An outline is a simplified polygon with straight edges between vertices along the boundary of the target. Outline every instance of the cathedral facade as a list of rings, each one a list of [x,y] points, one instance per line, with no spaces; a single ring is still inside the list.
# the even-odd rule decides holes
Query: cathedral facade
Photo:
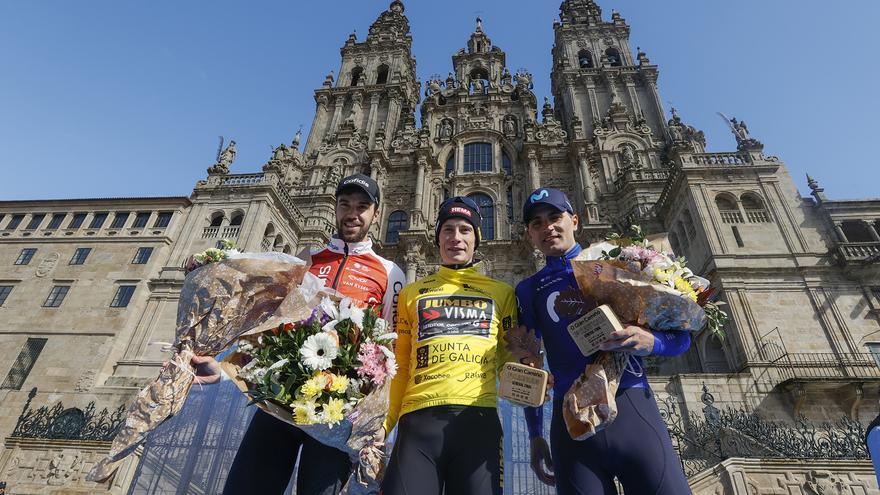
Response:
[[[508,69],[504,50],[493,44],[479,19],[465,46],[452,54],[448,75],[419,82],[404,3],[396,0],[373,22],[365,39],[350,36],[341,49],[341,69],[315,90],[315,115],[305,143],[298,136],[275,149],[259,173],[233,173],[235,146],[232,141],[189,197],[0,201],[0,338],[6,373],[0,392],[0,478],[9,493],[181,493],[218,491],[247,419],[244,410],[216,397],[230,389],[198,390],[184,417],[140,451],[109,485],[90,485],[82,477],[108,447],[119,411],[158,370],[165,356],[159,343],[173,340],[177,299],[184,276],[182,266],[187,256],[230,238],[243,250],[296,252],[325,244],[334,231],[334,190],[339,179],[357,171],[373,176],[384,190],[379,220],[371,232],[381,254],[399,263],[410,282],[438,268],[433,223],[441,201],[451,196],[469,196],[481,205],[483,241],[478,252],[485,273],[513,285],[542,266],[543,260],[523,237],[522,204],[533,188],[556,187],[568,193],[581,220],[577,236],[582,246],[636,223],[648,232],[667,232],[673,249],[718,287],[731,319],[723,340],[698,332],[688,353],[674,359],[647,362],[649,378],[696,494],[876,493],[877,483],[858,434],[878,412],[880,373],[865,344],[880,338],[880,200],[831,200],[816,180],[808,178],[811,197],[801,197],[781,158],[768,156],[743,121],[729,119],[738,149],[707,152],[705,137],[673,109],[664,110],[657,87],[659,68],[629,45],[630,28],[618,12],[605,17],[594,0],[563,0],[555,30],[550,98],[538,99],[532,90],[533,74]],[[508,453],[504,493],[553,493],[531,476],[521,410],[501,406]]]

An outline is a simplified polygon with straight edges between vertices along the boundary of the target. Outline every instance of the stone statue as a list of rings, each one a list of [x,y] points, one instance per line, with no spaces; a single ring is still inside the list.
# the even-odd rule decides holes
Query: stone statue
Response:
[[[291,147],[297,149],[298,149],[299,146],[301,141],[302,135],[302,131],[303,130],[299,129],[296,134],[292,142]]]
[[[216,164],[208,169],[208,172],[212,174],[225,174],[229,173],[229,167],[234,161],[236,154],[235,141],[231,140],[228,145],[221,153]]]
[[[340,163],[336,162],[329,170],[327,176],[326,183],[332,185],[337,184],[342,177],[342,168]]]
[[[50,461],[47,471],[47,483],[51,485],[59,485],[64,483],[61,465],[63,462],[63,453],[57,453]]]
[[[448,91],[457,87],[457,83],[455,78],[452,72],[449,72],[448,76],[445,82],[446,88]]]
[[[432,96],[441,92],[442,88],[441,85],[441,81],[438,79],[432,79],[427,82],[427,87],[425,95],[428,96]]]
[[[504,120],[503,127],[504,134],[509,137],[515,137],[517,134],[517,127],[516,118],[511,115],[507,115]]]
[[[743,150],[759,150],[763,149],[763,144],[759,141],[751,136],[745,121],[739,121],[735,118],[730,118],[729,123],[738,145],[738,149]]]
[[[454,131],[452,121],[448,119],[444,119],[440,124],[439,137],[442,139],[450,139],[452,136]]]
[[[621,162],[624,168],[630,168],[634,167],[639,164],[638,158],[634,151],[633,147],[628,145],[624,145],[621,150]]]
[[[478,78],[472,79],[473,91],[475,94],[484,93],[485,91],[485,84],[483,80]]]
[[[276,161],[282,161],[286,159],[288,155],[288,149],[283,143],[274,149],[272,159]]]

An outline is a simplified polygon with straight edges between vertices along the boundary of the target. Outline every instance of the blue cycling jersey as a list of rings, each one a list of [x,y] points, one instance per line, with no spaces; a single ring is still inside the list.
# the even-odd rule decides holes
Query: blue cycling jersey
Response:
[[[547,257],[546,266],[534,275],[520,282],[515,289],[519,305],[519,323],[534,331],[543,342],[549,368],[554,377],[554,400],[560,401],[576,379],[583,373],[587,365],[593,361],[595,355],[583,356],[567,330],[568,325],[597,306],[596,302],[581,295],[572,271],[570,260],[579,255],[583,249],[576,243],[563,257]],[[691,341],[689,332],[654,332],[655,339],[652,355],[677,356],[688,350]],[[620,379],[619,391],[634,387],[647,387],[647,380],[641,372],[641,358],[635,357],[636,365],[628,368]],[[543,435],[543,408],[525,408],[525,414],[530,438]]]

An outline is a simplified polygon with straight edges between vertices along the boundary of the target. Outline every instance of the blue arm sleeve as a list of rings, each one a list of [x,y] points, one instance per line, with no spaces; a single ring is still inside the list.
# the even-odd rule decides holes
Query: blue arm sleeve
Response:
[[[540,338],[540,331],[535,323],[535,318],[531,306],[528,302],[530,299],[530,286],[528,279],[517,285],[516,289],[516,293],[518,305],[518,323],[529,329],[534,330],[537,337]],[[543,436],[543,407],[525,407],[524,412],[528,433],[530,439]]]
[[[656,356],[674,357],[682,354],[690,347],[691,339],[690,332],[682,331],[671,331],[667,332],[657,331],[652,331],[655,338],[652,354]]]

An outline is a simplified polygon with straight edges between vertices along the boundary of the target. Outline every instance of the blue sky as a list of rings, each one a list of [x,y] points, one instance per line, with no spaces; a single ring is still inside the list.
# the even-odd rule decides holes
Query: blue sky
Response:
[[[313,93],[328,72],[339,70],[339,49],[353,30],[362,41],[370,24],[390,2],[375,0],[340,0],[336,2],[256,1],[121,2],[114,0],[0,1],[0,199],[23,199],[187,195],[214,159],[219,134],[237,140],[239,154],[232,172],[257,171],[269,157],[270,146],[289,141],[301,124],[307,133],[314,111]],[[817,0],[741,0],[734,2],[695,0],[599,0],[607,20],[616,8],[632,27],[632,47],[640,46],[661,69],[660,92],[665,104],[676,106],[685,120],[706,132],[710,150],[732,150],[736,145],[717,111],[746,120],[753,134],[766,143],[766,153],[784,159],[802,193],[807,194],[804,172],[817,178],[832,198],[880,197],[880,163],[871,150],[880,130],[880,99],[877,95],[880,1],[854,0],[831,4]],[[527,68],[534,74],[539,101],[548,94],[553,21],[560,1],[405,1],[412,29],[420,79],[449,72],[451,54],[464,45],[479,14],[492,41],[507,52],[510,69]]]

